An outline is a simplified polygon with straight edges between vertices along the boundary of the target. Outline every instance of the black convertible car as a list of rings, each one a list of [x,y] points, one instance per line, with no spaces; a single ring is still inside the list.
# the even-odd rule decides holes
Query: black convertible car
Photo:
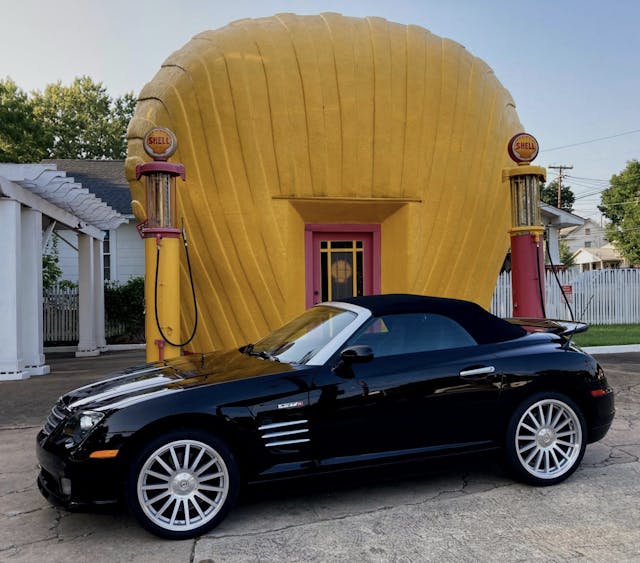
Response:
[[[503,448],[516,477],[535,485],[551,485],[566,479],[579,465],[587,444],[605,436],[614,416],[614,395],[598,363],[571,343],[569,332],[578,328],[547,321],[507,322],[468,302],[411,295],[380,295],[319,304],[260,341],[229,352],[187,356],[171,361],[144,365],[68,393],[57,402],[37,438],[37,454],[42,469],[37,482],[46,498],[64,505],[107,503],[123,499],[144,527],[159,536],[179,539],[199,535],[219,524],[233,504],[241,484],[449,454]]]

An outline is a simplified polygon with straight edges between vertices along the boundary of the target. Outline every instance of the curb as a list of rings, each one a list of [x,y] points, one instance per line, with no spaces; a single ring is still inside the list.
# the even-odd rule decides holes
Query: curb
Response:
[[[623,353],[627,353],[640,352],[640,344],[634,344],[632,345],[620,345],[600,346],[582,347],[582,350],[590,354],[606,354]]]
[[[142,350],[146,349],[146,344],[142,343],[143,344],[115,344],[107,345],[105,349],[100,349],[101,352],[107,351],[108,352],[112,352],[136,350]],[[51,353],[75,353],[78,349],[77,345],[72,345],[70,346],[58,346],[44,347],[43,352],[44,354]]]

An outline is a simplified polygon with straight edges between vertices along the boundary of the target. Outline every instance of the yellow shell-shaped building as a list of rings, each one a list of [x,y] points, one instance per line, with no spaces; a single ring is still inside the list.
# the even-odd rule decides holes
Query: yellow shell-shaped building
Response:
[[[178,181],[178,213],[186,226],[200,314],[198,331],[190,350],[221,349],[252,341],[323,298],[338,298],[349,293],[403,292],[465,298],[487,306],[508,245],[509,189],[501,174],[508,165],[507,140],[521,128],[512,99],[487,65],[453,41],[437,37],[419,26],[396,24],[376,17],[356,18],[327,13],[315,16],[282,15],[237,21],[220,29],[199,34],[169,58],[143,91],[128,133],[127,172],[134,200],[144,203],[144,186],[135,179],[135,164],[148,160],[141,141],[151,126],[167,127],[176,134],[179,149],[172,160],[186,165],[186,182]],[[185,259],[181,260],[182,334],[188,334],[194,320]]]

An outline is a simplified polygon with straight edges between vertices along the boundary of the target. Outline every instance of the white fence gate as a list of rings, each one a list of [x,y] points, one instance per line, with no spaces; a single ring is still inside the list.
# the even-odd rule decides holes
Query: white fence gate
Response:
[[[44,291],[43,298],[43,333],[45,342],[61,342],[78,341],[78,310],[79,296],[77,288],[64,288],[56,287]]]
[[[545,283],[545,310],[547,318],[570,319],[571,315],[562,293],[560,285],[564,288],[565,294],[574,313],[575,319],[595,324],[633,324],[640,323],[640,269],[604,269],[575,274],[568,271],[558,272],[559,284],[552,272],[546,272]],[[512,317],[511,273],[506,272],[499,276],[492,300],[491,311],[499,317]]]
[[[43,291],[43,338],[45,343],[74,343],[79,341],[79,291],[77,287],[66,288],[57,286]],[[126,330],[125,324],[110,319],[105,310],[105,334],[107,338],[124,334]]]

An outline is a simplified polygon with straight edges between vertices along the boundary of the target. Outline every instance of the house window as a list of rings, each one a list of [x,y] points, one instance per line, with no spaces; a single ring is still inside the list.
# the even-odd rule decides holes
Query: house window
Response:
[[[111,259],[110,236],[110,231],[104,231],[105,235],[103,241],[103,270],[104,280],[107,281],[111,279]]]
[[[590,248],[592,246],[592,242],[590,241],[585,241],[584,245],[586,249],[587,248]]]
[[[591,233],[591,229],[589,228],[585,228],[585,235],[589,236]]]

